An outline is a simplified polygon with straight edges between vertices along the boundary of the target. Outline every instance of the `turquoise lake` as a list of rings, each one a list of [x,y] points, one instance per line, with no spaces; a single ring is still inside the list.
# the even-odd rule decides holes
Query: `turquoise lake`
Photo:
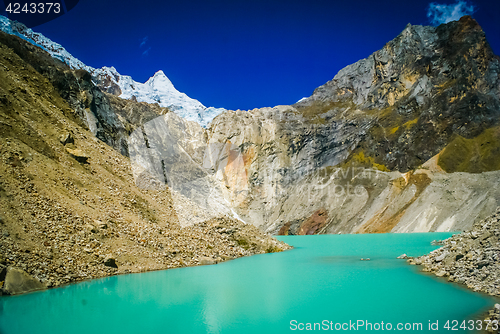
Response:
[[[203,266],[110,277],[25,295],[0,297],[0,334],[114,333],[276,333],[311,332],[299,329],[299,323],[323,323],[323,330],[316,328],[317,332],[335,331],[335,324],[347,324],[359,321],[368,322],[375,326],[383,321],[385,326],[391,325],[395,331],[397,324],[422,324],[422,329],[409,332],[427,332],[429,323],[438,323],[439,330],[434,332],[450,333],[443,326],[447,320],[468,320],[494,305],[495,301],[491,298],[418,271],[419,267],[411,266],[395,257],[405,253],[411,256],[422,255],[436,248],[430,244],[431,240],[448,238],[452,233],[424,233],[420,234],[391,234],[288,236],[279,238],[296,248],[282,253],[256,255],[210,266]],[[357,327],[358,331],[366,331],[368,327]],[[359,261],[369,257],[372,261]],[[330,324],[326,331],[325,320]]]

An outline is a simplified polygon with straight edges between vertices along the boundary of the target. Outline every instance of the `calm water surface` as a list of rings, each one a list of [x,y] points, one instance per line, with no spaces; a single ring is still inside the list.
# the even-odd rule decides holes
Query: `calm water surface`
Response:
[[[439,322],[439,332],[450,333],[443,326],[447,320],[467,320],[494,304],[495,300],[480,294],[471,292],[455,284],[418,272],[418,267],[407,265],[405,261],[395,258],[402,253],[415,256],[424,254],[436,248],[429,241],[450,237],[451,233],[424,233],[416,234],[290,236],[279,238],[294,246],[294,250],[281,253],[257,255],[211,266],[194,267],[112,277],[19,296],[0,297],[0,333],[10,334],[35,333],[214,333],[283,333],[302,332],[295,325],[327,321],[332,325],[360,321],[396,326],[400,323],[422,323],[423,332],[427,331],[429,322]],[[327,332],[316,327],[316,332]],[[369,257],[372,261],[359,261]]]

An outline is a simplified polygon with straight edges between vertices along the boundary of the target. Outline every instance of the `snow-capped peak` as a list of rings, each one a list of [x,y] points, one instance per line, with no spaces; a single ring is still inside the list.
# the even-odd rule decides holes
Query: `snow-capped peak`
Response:
[[[168,91],[174,89],[175,89],[172,83],[162,70],[158,70],[154,75],[154,76],[147,80],[146,84],[159,91]]]
[[[95,81],[105,83],[101,88],[124,99],[130,99],[134,96],[139,102],[156,103],[163,107],[167,107],[181,116],[186,119],[197,122],[204,127],[216,116],[226,110],[223,108],[207,108],[197,100],[191,98],[177,90],[169,79],[162,70],[158,71],[144,83],[135,82],[130,76],[121,75],[114,67],[103,67],[98,69],[88,66],[73,56],[60,45],[52,41],[41,34],[34,32],[23,24],[9,19],[7,17],[0,15],[0,30],[10,34],[15,35],[41,48],[46,51],[53,57],[62,61],[74,69],[83,69],[89,72]]]

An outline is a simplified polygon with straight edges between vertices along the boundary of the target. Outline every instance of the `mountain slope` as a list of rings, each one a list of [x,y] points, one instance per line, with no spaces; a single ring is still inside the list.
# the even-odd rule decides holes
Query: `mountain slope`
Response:
[[[51,287],[75,281],[130,272],[136,272],[218,262],[246,255],[283,250],[286,246],[259,231],[254,227],[226,217],[210,217],[201,224],[181,228],[178,217],[192,213],[189,201],[176,198],[175,206],[168,188],[147,190],[137,185],[128,158],[95,137],[85,118],[89,115],[100,118],[98,133],[112,141],[117,138],[112,123],[125,133],[133,130],[147,120],[169,112],[181,123],[182,119],[164,108],[123,99],[103,93],[92,85],[88,71],[73,70],[44,51],[17,37],[0,32],[0,208],[0,293],[22,293],[12,281],[22,269],[39,282],[34,287]]]
[[[73,69],[81,69],[90,73],[94,81],[102,91],[127,99],[133,98],[140,102],[157,103],[162,107],[166,107],[188,120],[198,122],[204,127],[218,114],[225,110],[222,108],[206,107],[198,101],[187,96],[186,94],[179,92],[161,70],[159,71],[144,84],[135,81],[129,76],[124,76],[118,73],[114,67],[104,67],[96,69],[86,65],[68,52],[60,45],[52,41],[41,34],[34,32],[22,24],[8,19],[4,16],[0,16],[0,30],[12,35],[15,35],[41,48],[46,51],[53,57],[60,60],[68,65]]]
[[[479,25],[468,16],[460,20],[436,27],[408,26],[395,39],[367,58],[343,69],[329,82],[315,90],[312,96],[293,105],[242,111],[226,111],[215,117],[206,130],[191,122],[174,119],[160,110],[147,117],[131,121],[135,111],[119,112],[122,100],[101,91],[122,95],[117,72],[110,68],[96,83],[102,88],[96,89],[91,79],[82,74],[79,78],[69,80],[65,74],[49,75],[55,87],[64,86],[60,92],[71,104],[81,122],[100,138],[126,155],[133,150],[134,176],[147,184],[167,185],[199,207],[210,202],[201,203],[198,194],[205,199],[214,199],[221,212],[235,212],[236,216],[269,232],[284,234],[411,232],[462,230],[491,214],[500,203],[499,171],[500,61],[491,50]],[[167,91],[172,88],[171,82],[160,72],[145,84],[131,87],[129,93],[145,90],[144,96],[154,97],[155,91]],[[122,81],[135,86],[130,78]],[[95,123],[88,116],[95,115]]]
[[[239,178],[237,183],[225,183],[228,188],[228,200],[243,219],[273,233],[291,234],[443,231],[468,229],[472,223],[490,215],[500,203],[498,153],[500,149],[498,130],[500,118],[500,61],[491,50],[479,25],[468,16],[460,20],[437,27],[407,26],[400,35],[369,57],[343,69],[329,82],[315,90],[312,96],[293,105],[242,111],[228,111],[216,117],[207,131],[209,143],[230,142],[238,148],[244,164],[225,169],[225,179]],[[446,172],[475,172],[470,174]]]
[[[359,110],[374,123],[356,149],[352,151],[350,161],[355,160],[356,155],[361,153],[378,164],[386,166],[390,170],[408,171],[417,167],[437,154],[458,136],[471,139],[478,136],[486,129],[498,125],[500,112],[500,59],[494,55],[486,40],[484,32],[475,20],[466,16],[458,21],[437,27],[407,26],[399,36],[369,57],[343,69],[331,81],[316,89],[312,96],[296,104],[296,108],[308,115],[322,115],[333,120],[344,110],[350,109],[350,114]]]

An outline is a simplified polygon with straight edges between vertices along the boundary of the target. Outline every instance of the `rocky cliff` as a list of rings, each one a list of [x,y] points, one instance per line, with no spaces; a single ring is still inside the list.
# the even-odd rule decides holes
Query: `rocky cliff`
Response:
[[[211,264],[246,255],[284,250],[288,247],[253,227],[226,216],[209,216],[199,224],[181,227],[181,217],[192,214],[190,201],[178,196],[174,202],[169,188],[147,189],[136,183],[128,156],[128,135],[159,116],[171,114],[179,123],[183,121],[167,109],[158,106],[121,99],[103,92],[93,84],[89,73],[83,70],[73,70],[44,51],[17,37],[0,32],[0,288],[3,293],[16,293],[64,284],[69,282],[122,273],[161,269],[201,264]]]
[[[129,134],[140,124],[167,112],[167,109],[152,105],[129,102],[125,107],[126,103],[109,94],[103,92],[93,84],[91,76],[86,70],[73,70],[66,64],[52,57],[44,51],[17,37],[0,32],[0,43],[12,51],[25,62],[31,66],[46,79],[61,97],[68,103],[67,116],[89,131],[99,139],[111,146],[123,155],[128,156],[127,139]]]
[[[241,218],[273,233],[288,234],[444,231],[468,229],[472,223],[491,214],[500,203],[499,183],[500,141],[500,62],[491,49],[480,26],[469,16],[437,27],[407,26],[400,35],[369,57],[343,69],[329,82],[315,90],[313,95],[292,106],[282,106],[244,111],[228,111],[216,117],[207,130],[207,144],[228,143],[236,147],[236,163],[227,165],[221,172],[221,179],[227,189],[226,199]]]

